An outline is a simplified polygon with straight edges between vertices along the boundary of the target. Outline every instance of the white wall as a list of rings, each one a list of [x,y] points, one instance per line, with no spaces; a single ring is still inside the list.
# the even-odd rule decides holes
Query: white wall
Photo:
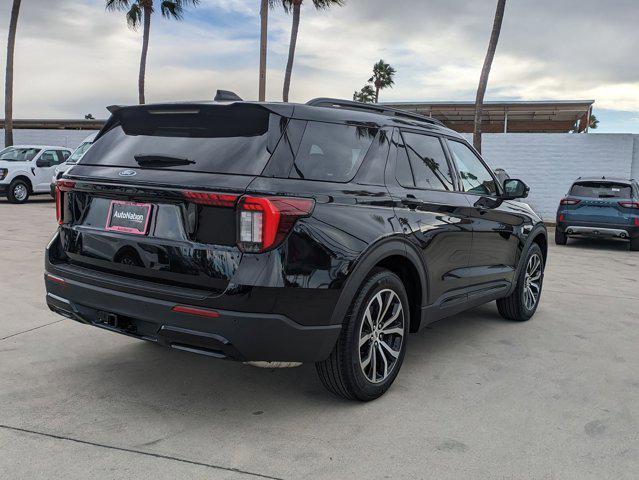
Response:
[[[567,192],[572,182],[579,176],[615,176],[625,178],[639,178],[639,135],[623,134],[484,134],[482,141],[482,155],[492,168],[504,168],[512,178],[518,178],[526,182],[531,188],[529,202],[542,216],[546,221],[554,221],[558,202]],[[466,136],[471,142],[472,135]]]
[[[68,147],[75,148],[81,143],[83,139],[95,132],[83,130],[61,130],[23,129],[14,129],[14,144],[37,144]],[[4,148],[4,130],[0,128],[0,148]]]

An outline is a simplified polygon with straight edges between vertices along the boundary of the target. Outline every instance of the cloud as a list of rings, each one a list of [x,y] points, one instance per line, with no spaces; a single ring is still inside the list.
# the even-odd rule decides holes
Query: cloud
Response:
[[[395,88],[383,91],[383,101],[473,99],[492,23],[495,1],[447,0],[348,0],[345,7],[316,12],[308,0],[304,4],[291,96],[296,102],[319,96],[350,97],[369,77],[372,64],[382,57],[398,70]],[[639,38],[639,11],[634,0],[580,0],[577,9],[574,2],[509,0],[487,95],[487,99],[559,99],[594,98],[600,108],[639,111],[639,63],[633,61]],[[22,4],[16,51],[16,78],[14,108],[16,117],[78,117],[90,112],[99,117],[107,115],[103,107],[112,103],[136,103],[141,33],[127,29],[123,13],[104,12],[104,0],[57,0],[30,0]],[[189,10],[183,22],[166,21],[158,15],[153,20],[146,92],[150,102],[211,98],[217,88],[232,89],[248,100],[257,96],[259,13],[259,0],[204,0],[198,8]],[[278,8],[270,11],[268,97],[274,100],[280,99],[289,38],[291,17]],[[0,10],[0,38],[6,38],[11,2],[4,2]],[[6,48],[0,43],[0,62],[4,66]]]

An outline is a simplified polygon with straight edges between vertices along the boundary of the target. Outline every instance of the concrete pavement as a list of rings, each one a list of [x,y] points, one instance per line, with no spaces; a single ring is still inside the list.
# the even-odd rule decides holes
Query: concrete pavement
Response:
[[[52,314],[45,306],[42,272],[44,248],[55,229],[54,204],[45,198],[18,207],[0,200],[0,440],[0,471],[3,478],[52,479],[120,478],[327,479],[359,478],[500,479],[630,479],[639,477],[639,253],[618,242],[571,241],[567,247],[551,247],[541,307],[530,322],[519,324],[500,319],[493,303],[433,325],[410,337],[406,360],[394,387],[380,400],[366,404],[344,402],[325,392],[311,364],[289,370],[264,370],[173,351],[75,323]]]

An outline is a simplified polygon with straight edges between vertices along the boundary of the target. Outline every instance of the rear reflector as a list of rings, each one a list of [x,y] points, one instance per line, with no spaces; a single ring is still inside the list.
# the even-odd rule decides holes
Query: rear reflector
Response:
[[[581,201],[582,200],[567,198],[563,198],[560,202],[561,205],[576,205],[580,203]]]
[[[635,202],[621,201],[622,202],[618,202],[620,206],[624,207],[624,208],[639,209],[639,202]]]
[[[47,279],[51,281],[60,285],[66,285],[66,281],[62,278],[52,275],[47,273],[46,276]]]
[[[239,195],[215,193],[192,191],[183,191],[182,194],[186,199],[193,203],[202,205],[233,208],[235,205]]]
[[[559,216],[559,221],[562,222],[563,222],[565,217],[563,216],[565,215],[561,214]]]
[[[244,252],[262,252],[277,246],[291,230],[297,219],[310,215],[314,206],[314,200],[303,198],[279,197],[263,197],[243,196],[238,203],[238,247]]]
[[[221,316],[217,311],[206,309],[194,307],[179,305],[175,305],[171,310],[177,313],[181,313],[198,316],[209,318],[217,318]]]

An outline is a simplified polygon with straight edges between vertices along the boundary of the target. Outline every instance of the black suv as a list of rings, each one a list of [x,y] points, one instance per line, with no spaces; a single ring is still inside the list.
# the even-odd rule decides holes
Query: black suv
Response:
[[[382,107],[330,99],[317,99],[305,105],[249,102],[212,102],[110,107],[112,115],[89,151],[57,184],[58,231],[46,250],[46,300],[51,310],[74,320],[176,349],[265,366],[281,366],[313,361],[323,385],[339,396],[366,401],[382,396],[396,378],[405,354],[408,334],[434,321],[496,299],[502,316],[519,322],[531,318],[539,303],[547,252],[547,231],[539,218],[527,204],[513,200],[527,196],[528,189],[520,180],[508,179],[502,184],[462,137],[431,118]]]

